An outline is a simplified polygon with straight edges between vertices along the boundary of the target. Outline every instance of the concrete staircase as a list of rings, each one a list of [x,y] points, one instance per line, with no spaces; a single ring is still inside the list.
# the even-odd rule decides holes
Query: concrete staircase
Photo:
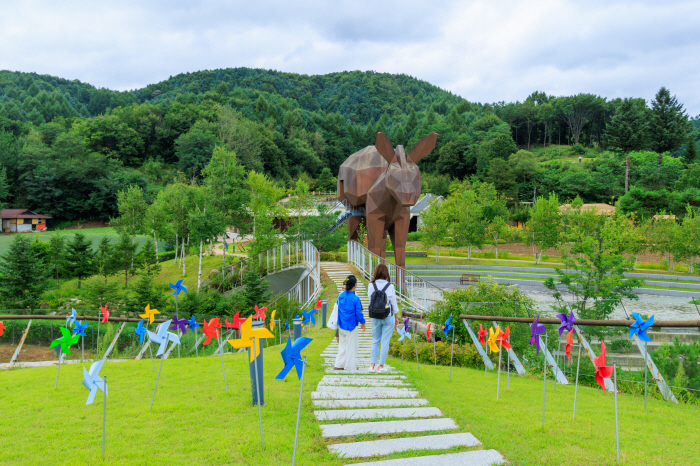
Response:
[[[478,449],[456,453],[431,455],[431,451],[461,447],[478,448],[482,445],[472,434],[455,432],[459,427],[453,419],[445,417],[438,408],[428,406],[428,400],[423,399],[401,372],[387,365],[389,371],[381,374],[369,372],[371,341],[371,320],[368,315],[367,285],[359,281],[356,292],[362,303],[368,331],[360,332],[360,343],[358,351],[358,370],[335,371],[333,367],[338,347],[334,337],[322,354],[325,359],[326,373],[311,396],[315,407],[315,416],[320,423],[323,438],[343,439],[346,443],[335,443],[328,446],[329,450],[344,458],[367,458],[369,462],[355,463],[361,465],[386,466],[426,466],[433,465],[484,466],[506,463],[505,459],[497,451]],[[342,289],[344,280],[351,272],[343,263],[321,263],[322,270]],[[354,437],[368,434],[390,436],[394,434],[405,434],[400,437],[368,441],[351,441]],[[420,456],[389,460],[385,459],[386,455],[407,451],[420,451]]]

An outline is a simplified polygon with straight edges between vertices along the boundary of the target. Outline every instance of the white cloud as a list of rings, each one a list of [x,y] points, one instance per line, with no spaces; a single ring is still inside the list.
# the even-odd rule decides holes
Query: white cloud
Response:
[[[181,72],[241,66],[258,67],[310,74],[359,69],[411,74],[474,101],[488,102],[522,100],[535,89],[558,95],[592,92],[611,98],[629,96],[651,98],[661,85],[669,87],[693,114],[700,113],[700,97],[693,91],[700,73],[700,37],[696,33],[700,18],[699,1],[657,2],[578,2],[561,0],[456,2],[358,1],[315,2],[299,1],[216,2],[128,1],[109,3],[90,1],[48,2],[16,2],[5,5],[0,20],[0,68],[50,74],[115,89],[132,89],[163,80]]]

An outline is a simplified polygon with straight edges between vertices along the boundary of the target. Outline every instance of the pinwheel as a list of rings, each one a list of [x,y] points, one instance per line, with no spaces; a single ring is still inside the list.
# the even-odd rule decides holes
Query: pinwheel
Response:
[[[506,349],[511,349],[512,347],[508,341],[510,332],[509,326],[508,325],[505,332],[503,332],[500,328],[499,326],[498,331],[498,335],[496,339],[499,343],[499,346]]]
[[[446,320],[444,328],[444,332],[446,337],[447,337],[448,331],[452,330],[453,335],[451,349],[451,355],[450,376],[450,380],[451,382],[452,367],[453,363],[454,343],[454,327],[451,323],[452,316],[452,312],[447,320]]]
[[[444,330],[443,330],[446,337],[448,334],[448,332],[454,327],[451,325],[452,313],[449,318],[446,321],[444,326]]]
[[[101,321],[99,318],[99,314],[98,316],[98,320],[97,341],[97,348],[96,350],[97,356],[99,359],[99,345],[100,327],[100,323],[107,323],[108,321],[109,315],[108,306],[106,305],[100,305],[100,313],[101,311],[103,317]]]
[[[569,316],[563,313],[555,316],[561,320],[561,324],[558,330],[560,337],[563,333],[565,329],[570,332],[574,330],[575,317],[572,310]]]
[[[109,313],[107,304],[103,306],[101,305],[100,304],[100,309],[102,313],[103,319],[102,317],[101,323],[107,323],[109,318],[110,313]]]
[[[500,331],[500,327],[496,327],[496,328],[495,332],[493,328],[489,328],[489,332],[488,345],[490,352],[499,352],[499,347],[497,343],[497,341]]]
[[[215,337],[218,342],[219,340],[218,328],[221,328],[221,324],[219,322],[219,318],[212,318],[208,324],[205,318],[203,324],[203,332],[205,333],[206,337],[202,345],[209,345],[212,337]]]
[[[73,331],[73,336],[77,336],[76,335],[84,337],[87,336],[84,332],[88,325],[88,322],[86,321],[83,323],[78,322],[80,321],[75,321],[77,322],[75,326],[72,331]]]
[[[653,325],[654,321],[654,317],[653,315],[645,321],[642,318],[639,313],[633,312],[632,316],[636,321],[629,327],[630,333],[629,335],[631,339],[635,334],[641,340],[645,342],[650,342],[651,340],[646,331]]]
[[[271,315],[270,329],[273,333],[274,332],[275,324],[276,320],[275,322],[276,309],[275,311],[274,309]]]
[[[285,322],[285,330],[289,330],[289,326],[288,322]]]
[[[315,306],[314,305],[314,310],[320,310],[322,308],[323,300],[318,300]]]
[[[173,295],[177,296],[183,290],[186,294],[187,292],[187,288],[182,283],[182,279],[175,281],[175,284],[169,283],[169,286],[173,289],[174,289]]]
[[[479,341],[482,345],[486,346],[486,342],[484,338],[487,334],[487,331],[483,329],[483,327],[481,323],[479,325],[478,337]]]
[[[601,351],[600,356],[594,358],[595,372],[595,378],[597,383],[603,388],[604,392],[606,392],[605,383],[605,379],[610,378],[613,374],[613,367],[605,367],[606,361],[606,348],[604,343],[601,339]]]
[[[159,345],[159,348],[155,356],[160,356],[165,352],[168,342],[171,341],[176,344],[180,345],[180,340],[178,335],[174,333],[168,331],[170,325],[172,321],[172,319],[162,323],[157,327],[157,331],[155,333],[147,330],[148,335],[150,340],[154,343]]]
[[[399,327],[397,328],[397,332],[400,336],[401,337],[397,340],[399,341],[403,341],[405,337],[408,337],[410,339],[412,338],[410,333],[405,328]]]
[[[265,338],[274,338],[274,335],[269,330],[264,327],[252,329],[252,319],[247,319],[241,326],[241,335],[240,339],[228,340],[228,341],[235,349],[249,348],[253,348],[253,351],[250,351],[250,361],[252,364],[260,352],[260,344],[259,340]]]
[[[254,319],[266,320],[266,315],[264,311],[267,310],[267,307],[258,308],[258,306],[254,304],[255,314],[251,317]]]
[[[571,350],[573,342],[572,337],[573,339],[573,331],[569,331],[566,338],[565,352],[568,358],[569,362],[570,365],[571,363]]]
[[[103,379],[99,377],[99,373],[105,361],[101,360],[93,363],[88,371],[83,367],[84,376],[83,377],[82,384],[90,391],[85,405],[93,404],[98,388],[107,394],[105,390],[105,384]]]
[[[431,327],[433,323],[428,323],[427,328],[426,336],[427,336],[428,341],[433,340],[434,348],[434,364],[436,367],[436,341],[432,338],[433,336]]]
[[[2,336],[4,332],[5,327],[2,321],[0,321],[0,336]]]
[[[303,319],[302,321],[302,325],[308,325],[309,322],[311,322],[315,325],[316,324],[316,320],[314,316],[314,315],[317,311],[318,310],[314,309],[309,311],[302,310]]]
[[[539,355],[540,349],[540,340],[539,335],[547,333],[544,324],[539,324],[539,313],[538,316],[535,320],[531,325],[531,335],[529,341],[529,345],[531,346],[536,344],[536,350],[537,348],[536,354]]]
[[[410,330],[409,325],[409,319],[407,316],[406,319],[404,321],[404,329],[408,332]]]
[[[62,354],[70,354],[70,350],[69,347],[74,344],[81,338],[77,335],[71,337],[71,332],[68,328],[58,327],[61,332],[62,336],[58,338],[51,342],[50,348],[60,345],[59,358],[57,366],[57,370],[55,386],[55,391],[57,388],[57,384],[61,362],[61,358]]]
[[[289,336],[287,344],[281,353],[285,366],[276,377],[276,379],[283,380],[291,370],[291,369],[295,367],[298,378],[301,379],[303,372],[304,362],[299,352],[304,349],[312,340],[306,337],[299,337],[292,345],[291,340],[291,336]]]
[[[231,330],[238,328],[232,323],[229,323],[226,317],[225,322],[225,328]]]
[[[172,321],[173,325],[168,329],[171,330],[178,331],[179,329],[180,335],[184,335],[186,333],[188,320],[186,319],[178,319],[177,317],[172,319]]]
[[[68,315],[66,318],[66,327],[71,326],[75,323],[76,319],[76,311],[74,308],[70,308],[72,309],[72,314]]]
[[[158,310],[150,308],[150,304],[148,304],[145,308],[145,313],[138,316],[142,318],[142,319],[146,319],[150,321],[149,322],[151,325],[153,323],[155,319],[155,315],[160,313]]]
[[[187,321],[187,324],[188,328],[194,332],[195,330],[199,325],[196,321],[194,315],[192,315],[190,320]]]
[[[176,326],[180,324],[178,324],[179,313],[178,296],[181,291],[187,293],[187,289],[182,283],[182,279],[175,281],[175,284],[169,283],[169,286],[174,290],[173,294],[176,299],[176,316],[175,320],[176,322]],[[178,359],[180,362],[180,347],[178,344]],[[186,330],[183,325],[181,334],[184,334]],[[151,323],[153,322],[151,319]]]
[[[147,333],[147,329],[143,327],[143,325],[145,321],[145,319],[142,320],[138,322],[136,329],[135,327],[135,333],[138,337],[139,335],[140,340],[139,344],[143,344],[143,338],[146,334]]]
[[[428,323],[427,326],[427,328],[426,335],[429,342],[432,338],[431,323]]]

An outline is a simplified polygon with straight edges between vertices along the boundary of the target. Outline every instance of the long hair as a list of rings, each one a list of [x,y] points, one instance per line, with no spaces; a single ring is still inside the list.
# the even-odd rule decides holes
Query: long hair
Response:
[[[346,292],[347,291],[349,291],[353,289],[357,282],[357,280],[355,276],[354,275],[350,275],[345,279],[344,283]]]
[[[381,279],[385,280],[390,283],[390,276],[388,268],[385,264],[379,264],[376,268],[373,276],[371,281],[374,282],[379,279]]]

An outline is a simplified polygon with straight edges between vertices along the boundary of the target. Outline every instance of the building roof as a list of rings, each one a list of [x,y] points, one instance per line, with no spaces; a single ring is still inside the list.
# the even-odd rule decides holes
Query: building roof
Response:
[[[430,202],[436,200],[439,202],[443,200],[443,196],[436,196],[430,193],[426,193],[410,210],[411,215],[419,215],[421,211],[429,206]]]
[[[583,204],[581,207],[581,211],[595,210],[597,215],[607,214],[605,215],[610,215],[615,213],[615,207],[604,203],[595,203],[591,204]],[[564,204],[560,206],[560,210],[563,211],[569,210],[571,208],[571,204]]]
[[[25,209],[3,209],[0,213],[0,218],[5,219],[27,218],[46,219],[50,219],[53,217],[35,213],[31,210]]]

